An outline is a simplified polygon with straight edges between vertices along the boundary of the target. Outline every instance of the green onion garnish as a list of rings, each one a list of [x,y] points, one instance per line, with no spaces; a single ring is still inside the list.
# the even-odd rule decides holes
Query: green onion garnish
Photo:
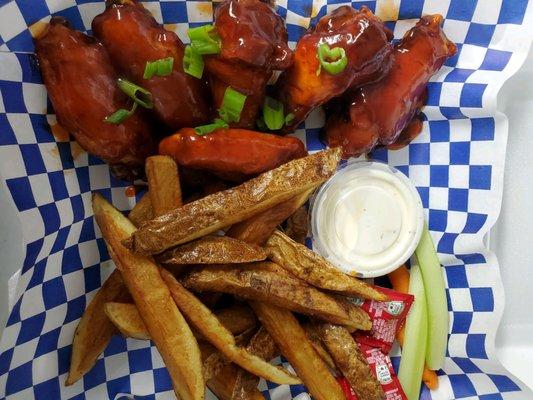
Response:
[[[290,113],[285,116],[285,125],[291,125],[295,118],[295,115],[292,113]]]
[[[216,118],[213,123],[200,126],[194,128],[196,134],[202,136],[210,133],[218,129],[224,128],[228,128],[229,126],[224,120]]]
[[[202,26],[188,29],[188,35],[191,41],[191,46],[193,46],[199,54],[203,55],[212,54],[219,54],[221,47],[221,40],[215,30],[214,25],[204,25]]]
[[[105,117],[104,121],[111,124],[119,124],[121,123],[130,117],[135,111],[137,107],[137,103],[135,102],[134,101],[132,108],[129,110],[123,109],[119,109],[112,114],[106,117]]]
[[[185,48],[183,60],[183,68],[186,73],[201,80],[203,74],[204,66],[204,62],[202,56],[196,51],[197,50],[188,44]]]
[[[285,122],[284,114],[283,105],[282,103],[272,98],[267,96],[265,99],[263,106],[263,120],[265,124],[269,130],[278,130],[282,128]]]
[[[153,108],[152,96],[149,91],[125,79],[119,78],[117,81],[119,88],[127,95],[135,101],[135,102],[143,107],[150,109]]]
[[[330,48],[327,43],[321,43],[317,48],[317,57],[319,61],[319,67],[316,73],[317,77],[320,73],[322,68],[327,72],[334,75],[342,72],[346,68],[348,61],[344,48],[338,47]]]
[[[227,122],[234,122],[238,123],[246,100],[246,95],[239,92],[228,86],[225,91],[221,107],[219,110],[219,114],[222,119]]]
[[[158,76],[166,76],[171,74],[173,69],[173,64],[174,60],[173,56],[152,61],[147,61],[146,64],[143,76],[144,79],[149,79],[155,75]]]

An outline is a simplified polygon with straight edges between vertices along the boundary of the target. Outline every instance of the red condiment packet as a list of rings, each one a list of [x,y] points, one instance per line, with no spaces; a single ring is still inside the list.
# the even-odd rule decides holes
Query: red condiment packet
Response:
[[[373,300],[361,300],[360,307],[368,313],[372,322],[372,329],[368,332],[359,332],[354,335],[358,343],[363,343],[371,347],[379,348],[385,354],[389,353],[397,336],[398,332],[405,322],[407,315],[414,300],[414,295],[397,292],[391,289],[379,287],[374,288],[388,296],[389,301],[381,302]]]
[[[361,351],[368,363],[372,372],[376,377],[380,383],[385,394],[385,400],[408,400],[403,390],[394,370],[389,356],[382,353],[379,348],[374,348],[363,343],[358,343]],[[337,379],[345,395],[347,400],[359,400],[346,378],[342,377],[337,378]]]

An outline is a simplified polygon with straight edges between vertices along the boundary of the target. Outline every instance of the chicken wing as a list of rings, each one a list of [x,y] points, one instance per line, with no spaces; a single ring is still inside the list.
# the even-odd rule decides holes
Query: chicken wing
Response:
[[[134,0],[112,0],[107,3],[106,11],[95,17],[92,23],[92,28],[95,35],[105,46],[117,71],[127,79],[150,91],[152,95],[154,106],[153,110],[160,121],[173,131],[182,127],[199,125],[209,120],[209,107],[204,97],[205,87],[205,82],[185,73],[183,67],[184,45],[175,33],[164,29],[142,5]],[[172,72],[165,76],[154,76],[148,79],[143,78],[146,62],[162,59],[168,57],[174,58]]]
[[[70,28],[67,21],[61,17],[53,17],[45,32],[35,40],[36,53],[46,88],[60,124],[74,136],[77,141],[86,151],[103,159],[121,171],[121,177],[133,177],[142,170],[144,159],[153,152],[154,146],[149,126],[138,111],[120,124],[111,124],[103,120],[121,108],[131,108],[127,96],[121,92],[116,83],[117,75],[103,46],[95,39]]]
[[[293,64],[279,79],[277,85],[280,100],[284,103],[286,113],[292,113],[295,117],[286,130],[290,131],[295,129],[298,124],[303,121],[312,109],[325,103],[329,100],[342,94],[350,88],[378,79],[389,69],[389,56],[392,50],[392,46],[389,42],[392,36],[390,32],[378,18],[367,8],[363,6],[360,10],[356,10],[349,6],[342,6],[320,19],[316,27],[310,30],[300,38],[296,47]],[[331,74],[323,70],[318,74],[320,65],[317,55],[318,46],[325,43],[332,48],[339,47],[344,49],[347,59],[347,65],[341,73]]]
[[[344,157],[356,156],[367,152],[377,145],[389,145],[395,142],[402,131],[407,128],[408,136],[412,139],[413,133],[408,131],[421,125],[417,121],[408,126],[425,101],[426,87],[430,77],[438,71],[447,58],[455,54],[456,46],[448,40],[441,28],[442,17],[438,15],[430,15],[422,18],[412,29],[408,31],[400,42],[395,45],[392,65],[387,75],[381,80],[356,90],[349,105],[349,112],[344,108],[329,119],[326,128],[328,146],[343,146]]]
[[[225,91],[228,86],[247,96],[239,122],[232,125],[240,127],[250,128],[255,125],[257,114],[264,100],[266,86],[274,70],[283,70],[289,67],[292,62],[292,53],[287,44],[288,37],[283,20],[268,4],[259,0],[225,0],[216,7],[215,16],[215,29],[221,40],[221,51],[219,55],[206,57],[206,66],[216,109],[220,109]]]

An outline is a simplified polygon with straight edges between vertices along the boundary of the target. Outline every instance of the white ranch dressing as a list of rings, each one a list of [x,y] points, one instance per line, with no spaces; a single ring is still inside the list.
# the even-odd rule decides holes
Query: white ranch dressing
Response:
[[[408,178],[399,171],[385,164],[377,162],[354,162],[339,170],[320,190],[314,200],[312,211],[313,248],[332,263],[348,274],[356,274],[363,277],[376,277],[390,272],[406,261],[412,254],[418,243],[422,231],[424,216],[420,196]]]

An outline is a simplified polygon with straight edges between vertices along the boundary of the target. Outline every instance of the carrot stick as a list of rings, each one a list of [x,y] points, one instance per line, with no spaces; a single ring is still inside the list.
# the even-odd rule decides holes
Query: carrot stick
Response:
[[[409,281],[410,275],[408,270],[404,264],[394,271],[388,274],[388,276],[394,290],[403,293],[408,293],[409,285]],[[438,388],[438,377],[435,371],[428,369],[427,364],[424,368],[422,379],[424,383],[430,390],[434,390]],[[404,327],[401,327],[398,333],[397,339],[401,346],[403,346],[404,332]]]

